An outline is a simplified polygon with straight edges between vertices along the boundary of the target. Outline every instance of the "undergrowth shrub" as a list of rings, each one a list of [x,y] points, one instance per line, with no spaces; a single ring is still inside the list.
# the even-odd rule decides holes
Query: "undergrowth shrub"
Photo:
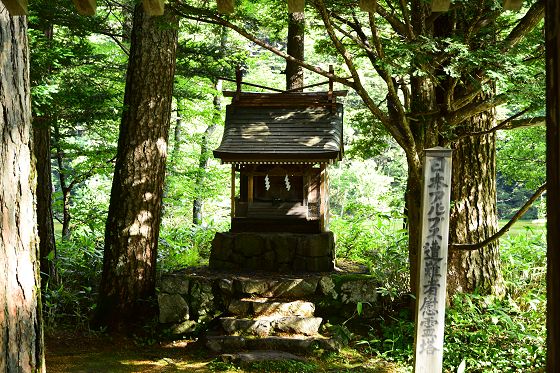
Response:
[[[71,325],[78,329],[88,329],[91,316],[96,306],[97,290],[101,275],[103,259],[103,238],[90,232],[78,231],[74,231],[71,239],[57,242],[57,258],[55,262],[58,277],[57,281],[50,281],[46,284],[42,296],[44,306],[43,314],[47,331],[62,325]]]
[[[467,372],[542,372],[545,366],[546,350],[546,238],[543,229],[525,228],[527,229],[509,235],[502,239],[500,247],[503,275],[506,286],[506,296],[502,298],[477,294],[458,294],[451,300],[451,304],[446,310],[446,317],[444,351],[444,371],[455,372],[464,359]],[[414,324],[408,309],[395,309],[393,313],[378,319],[372,323],[368,334],[360,337],[355,343],[355,347],[366,353],[376,355],[407,367],[402,369],[410,371],[412,367]]]
[[[211,242],[216,232],[227,230],[226,228],[217,225],[201,226],[196,226],[188,224],[173,226],[163,226],[160,234],[158,250],[158,268],[162,271],[171,271],[190,266],[204,265],[208,264],[211,246]]]
[[[348,260],[366,265],[371,273],[380,283],[378,290],[381,295],[387,296],[393,299],[401,297],[409,292],[408,236],[406,229],[402,229],[402,217],[383,214],[364,206],[355,208],[356,214],[349,218],[342,219],[336,218],[331,221],[330,228],[334,233],[336,238],[336,258]]]

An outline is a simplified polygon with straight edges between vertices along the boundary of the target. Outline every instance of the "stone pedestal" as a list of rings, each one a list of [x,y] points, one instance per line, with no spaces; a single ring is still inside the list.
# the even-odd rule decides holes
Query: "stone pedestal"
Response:
[[[235,233],[216,233],[212,245],[209,265],[210,269],[228,269],[259,270],[288,273],[293,272],[326,272],[334,270],[334,237],[332,232],[316,234],[270,233],[251,232]]]

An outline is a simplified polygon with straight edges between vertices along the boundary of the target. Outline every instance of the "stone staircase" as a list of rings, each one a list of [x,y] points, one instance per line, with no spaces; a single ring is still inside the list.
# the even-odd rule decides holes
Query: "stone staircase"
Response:
[[[339,347],[335,341],[320,334],[319,329],[323,320],[319,317],[314,316],[315,306],[312,300],[315,290],[313,286],[308,288],[309,282],[296,279],[288,279],[275,281],[273,285],[268,281],[259,282],[253,279],[248,282],[240,282],[238,295],[229,301],[226,314],[219,318],[219,327],[206,335],[206,346],[211,350],[217,353],[230,352],[238,352],[244,350],[268,350],[298,352],[305,352],[317,348],[336,351]]]

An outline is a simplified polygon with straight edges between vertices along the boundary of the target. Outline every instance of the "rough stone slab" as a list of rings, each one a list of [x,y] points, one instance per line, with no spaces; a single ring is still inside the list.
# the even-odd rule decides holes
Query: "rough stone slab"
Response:
[[[172,334],[177,335],[189,334],[195,331],[197,324],[195,321],[191,320],[187,320],[183,322],[178,324],[173,325],[170,330]]]
[[[273,326],[274,330],[290,333],[301,334],[310,336],[312,335],[316,335],[323,319],[319,317],[305,317],[291,316],[280,318],[275,320]]]
[[[246,348],[246,339],[241,336],[207,336],[205,344],[207,348],[213,352],[218,353],[224,351],[231,351],[242,350]]]
[[[314,315],[315,307],[313,303],[299,300],[290,302],[260,301],[251,300],[253,314],[256,316],[267,316],[271,317],[282,316],[290,316],[311,317]]]
[[[319,278],[314,277],[312,278],[303,278],[282,280],[270,285],[269,291],[263,294],[263,296],[274,298],[283,298],[288,299],[303,298],[311,296],[315,294],[319,280]]]
[[[304,358],[284,351],[270,350],[256,350],[241,353],[231,354],[223,354],[221,357],[222,361],[227,362],[234,362],[243,364],[255,362],[268,361],[283,361],[288,360],[303,361],[307,361]]]
[[[228,312],[234,315],[239,316],[248,316],[253,314],[252,303],[252,301],[248,300],[244,300],[234,299],[229,303],[228,308]]]
[[[159,323],[174,323],[181,322],[189,318],[189,306],[180,294],[158,294],[159,316]]]
[[[345,282],[341,285],[341,299],[343,303],[350,303],[367,302],[372,304],[376,302],[378,295],[377,288],[378,286],[376,282],[370,279],[359,279],[361,280],[356,280]]]
[[[334,262],[332,257],[328,256],[319,256],[315,257],[309,257],[305,258],[306,267],[305,265],[306,271],[313,272],[328,272],[334,269]]]
[[[303,337],[301,336],[293,337],[268,336],[270,337],[255,339],[245,339],[245,348],[253,350],[262,349],[270,349],[297,352],[312,352],[316,347],[330,351],[338,351],[341,347],[338,342],[337,342],[332,339],[321,337]]]
[[[239,253],[245,256],[256,256],[262,254],[265,247],[265,239],[262,235],[249,233],[241,233],[234,236],[234,250]]]
[[[271,285],[276,283],[278,281],[272,280],[265,280],[244,278],[242,279],[234,279],[234,289],[239,293],[243,294],[256,295],[260,296],[266,293]]]
[[[162,276],[162,277],[157,286],[161,293],[189,295],[189,279],[185,275],[179,274],[170,274]]]
[[[307,335],[316,335],[323,318],[313,317],[307,317],[289,316],[287,317],[266,317],[251,319],[246,318],[224,317],[220,318],[220,322],[224,330],[229,334],[253,335],[262,336],[267,336],[275,332],[280,332]]]
[[[316,348],[332,351],[338,351],[341,347],[340,343],[332,339],[319,336],[310,337],[298,336],[287,337],[271,336],[263,338],[248,338],[241,336],[206,336],[206,347],[216,353],[231,351],[238,351],[247,349],[252,350],[278,350],[296,352],[311,352]]]
[[[315,310],[314,304],[310,302],[300,300],[283,302],[275,300],[271,298],[247,298],[243,299],[233,299],[228,306],[228,312],[234,315],[243,317],[247,316],[251,316],[255,317],[264,316],[274,317],[291,316],[312,317]]]
[[[252,319],[228,317],[223,317],[219,319],[223,328],[227,333],[232,334],[241,334],[245,335],[247,334],[261,336],[267,336],[272,332],[273,328],[273,320],[269,319]]]

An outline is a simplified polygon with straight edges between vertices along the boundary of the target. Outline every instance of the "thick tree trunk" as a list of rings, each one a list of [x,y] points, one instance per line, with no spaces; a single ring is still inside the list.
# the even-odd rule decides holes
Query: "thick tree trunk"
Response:
[[[40,289],[36,217],[34,208],[36,179],[35,164],[32,154],[29,68],[26,19],[22,17],[10,17],[4,5],[0,1],[0,44],[2,49],[0,63],[0,134],[0,308],[0,372],[45,372],[41,313],[40,308]]]
[[[107,326],[113,330],[128,326],[150,314],[147,300],[155,294],[156,262],[168,136],[170,124],[171,103],[177,41],[177,21],[168,15],[161,17],[149,17],[144,14],[141,4],[135,9],[124,102],[124,109],[120,130],[116,162],[106,229],[104,259],[97,318],[98,324]]]
[[[40,243],[40,267],[42,288],[44,289],[47,283],[52,282],[57,283],[55,262],[56,254],[56,248],[53,219],[52,204],[51,156],[50,141],[50,125],[38,122],[33,124],[34,153],[37,163],[36,167],[37,171],[37,224]]]
[[[496,203],[496,157],[495,134],[483,135],[485,136],[466,137],[452,144],[453,151],[452,206],[450,225],[450,243],[477,243],[496,233],[498,226]],[[448,295],[451,296],[458,292],[472,292],[477,290],[483,293],[503,294],[504,287],[500,266],[500,259],[497,240],[489,245],[479,250],[473,251],[450,251],[448,262]],[[486,130],[495,125],[495,115],[494,110],[477,115],[463,124],[464,131],[475,132]]]
[[[305,16],[303,12],[288,13],[288,28],[287,53],[291,56],[302,61],[304,60],[304,46],[305,24]],[[304,75],[303,68],[291,61],[286,61],[286,89],[288,90],[302,88],[304,85]]]
[[[547,91],[547,226],[547,368],[546,373],[560,373],[560,228],[560,96],[560,4],[555,0],[547,0],[545,23],[546,27]]]

